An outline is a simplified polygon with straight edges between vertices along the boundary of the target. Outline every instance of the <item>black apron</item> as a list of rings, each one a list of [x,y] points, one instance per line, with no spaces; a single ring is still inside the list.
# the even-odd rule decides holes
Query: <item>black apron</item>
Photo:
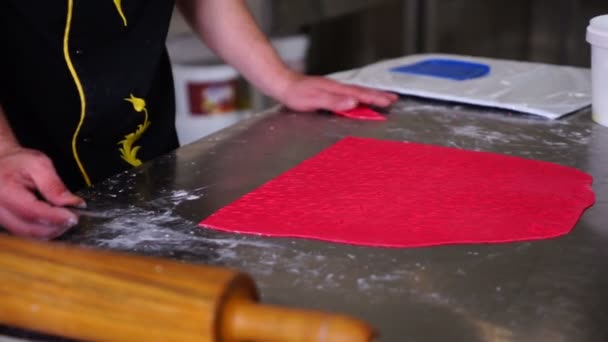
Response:
[[[75,190],[140,164],[159,155],[175,149],[178,145],[175,126],[173,82],[165,42],[174,2],[162,0],[1,0],[0,5],[0,103],[17,138],[23,146],[43,151],[52,159],[59,174],[70,189]]]

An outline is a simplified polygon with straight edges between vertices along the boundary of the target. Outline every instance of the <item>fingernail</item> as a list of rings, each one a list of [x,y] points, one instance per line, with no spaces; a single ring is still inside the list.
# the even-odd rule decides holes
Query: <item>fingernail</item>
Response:
[[[64,226],[65,228],[69,228],[73,227],[78,224],[78,217],[76,216],[74,216],[69,218],[64,222]]]
[[[73,227],[78,224],[78,218],[79,217],[75,216],[67,219],[61,226],[63,228],[69,228]],[[50,221],[42,219],[38,220],[39,224],[50,227],[59,227],[59,225],[51,223]]]
[[[67,191],[63,192],[60,196],[65,199],[73,200],[76,196],[72,193],[70,191]]]
[[[70,205],[78,208],[85,209],[87,206],[86,202],[82,199],[69,191],[64,191],[61,195],[62,198],[70,201],[71,202],[75,202],[75,200],[78,201],[74,204],[70,204]]]
[[[339,104],[339,110],[348,110],[352,109],[357,105],[357,101],[351,98],[350,98],[343,101]]]
[[[391,104],[391,101],[390,100],[385,98],[381,98],[380,101],[379,100],[381,106],[387,106]]]

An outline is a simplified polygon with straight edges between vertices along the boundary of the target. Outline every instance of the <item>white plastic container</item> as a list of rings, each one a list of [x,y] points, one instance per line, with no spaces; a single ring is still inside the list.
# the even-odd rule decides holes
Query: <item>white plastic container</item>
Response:
[[[587,28],[587,41],[591,44],[592,64],[591,68],[592,72],[592,117],[594,121],[604,126],[608,126],[608,15],[604,15],[593,18]]]
[[[239,76],[238,72],[230,66],[222,63],[193,35],[175,36],[168,44],[168,48],[171,59],[174,79],[176,107],[176,128],[180,144],[185,145],[238,122],[243,116],[243,112],[239,111],[238,104],[237,84]]]
[[[240,120],[243,115],[237,108],[237,84],[238,74],[236,70],[226,65],[191,65],[173,64],[176,101],[176,127],[180,144],[185,145],[234,124]]]

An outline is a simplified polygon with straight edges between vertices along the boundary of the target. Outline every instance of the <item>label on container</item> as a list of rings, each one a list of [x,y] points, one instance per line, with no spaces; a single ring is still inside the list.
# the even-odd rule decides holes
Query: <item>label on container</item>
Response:
[[[220,113],[234,112],[237,106],[236,81],[225,81],[223,82],[201,83],[191,82],[187,84],[188,98],[190,113],[194,115],[221,114]]]

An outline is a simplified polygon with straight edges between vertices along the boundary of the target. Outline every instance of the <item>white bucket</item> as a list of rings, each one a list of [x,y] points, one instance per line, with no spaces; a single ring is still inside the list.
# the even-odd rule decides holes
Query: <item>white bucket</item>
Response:
[[[587,28],[587,41],[591,44],[592,52],[591,50],[592,58],[591,66],[592,80],[592,117],[594,121],[604,126],[608,126],[608,15],[604,15],[593,18]]]
[[[187,114],[194,117],[215,114],[223,114],[233,112],[237,110],[236,84],[238,77],[237,71],[231,67],[226,65],[199,64],[192,65],[174,64],[173,69],[176,97],[176,110],[178,114]]]
[[[239,121],[243,115],[238,109],[237,84],[239,75],[237,71],[230,66],[219,63],[217,58],[194,36],[189,35],[176,37],[167,44],[172,63],[175,88],[176,110],[176,127],[180,144],[185,145],[231,125]]]

